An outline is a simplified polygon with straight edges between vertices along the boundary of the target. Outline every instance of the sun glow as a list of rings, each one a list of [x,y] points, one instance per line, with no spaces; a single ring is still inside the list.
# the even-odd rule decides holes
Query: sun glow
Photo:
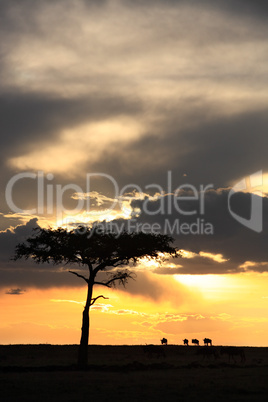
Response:
[[[231,186],[237,186],[239,183],[239,191],[241,191],[247,193],[252,193],[258,195],[262,197],[267,197],[268,193],[268,173],[260,171],[248,177],[241,177],[240,179],[231,182]]]
[[[89,212],[85,211],[83,213],[79,213],[75,215],[67,215],[63,218],[57,219],[53,227],[54,228],[61,227],[70,229],[75,228],[80,224],[83,225],[91,225],[97,221],[103,221],[110,222],[116,219],[128,219],[129,217],[126,211],[110,210],[106,210],[99,212],[97,210],[95,214],[94,211]]]
[[[203,295],[205,299],[213,301],[222,300],[235,300],[239,298],[242,294],[247,292],[249,284],[248,280],[247,280],[239,274],[235,275],[217,275],[209,274],[207,275],[174,275],[174,278],[180,283],[188,287],[193,291],[199,291]]]
[[[225,276],[213,275],[174,275],[175,279],[179,282],[183,284],[188,286],[192,286],[200,288],[202,290],[210,290],[214,289],[215,290],[227,286],[229,282],[230,283],[229,279]]]

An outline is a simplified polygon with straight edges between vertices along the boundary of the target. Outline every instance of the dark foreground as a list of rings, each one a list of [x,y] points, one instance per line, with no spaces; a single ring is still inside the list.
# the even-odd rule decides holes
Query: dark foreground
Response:
[[[78,346],[26,345],[13,345],[11,346],[0,346],[0,397],[3,402],[26,402],[95,401],[109,401],[113,400],[130,402],[135,401],[209,401],[266,401],[268,392],[268,348],[244,348],[245,356],[245,362],[239,354],[232,357],[220,354],[220,347],[214,347],[215,354],[210,352],[202,346],[159,346],[159,354],[157,349],[147,350],[140,346],[89,346],[89,365],[87,370],[80,370],[75,366]]]

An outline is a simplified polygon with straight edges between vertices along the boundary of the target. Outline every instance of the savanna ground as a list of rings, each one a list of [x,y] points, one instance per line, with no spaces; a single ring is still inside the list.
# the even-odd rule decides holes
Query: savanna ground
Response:
[[[89,346],[89,365],[87,370],[79,370],[75,365],[78,347],[74,345],[55,346],[51,345],[1,345],[0,350],[0,397],[2,402],[26,402],[95,401],[116,401],[120,402],[145,401],[209,401],[266,401],[268,393],[268,348],[245,347],[245,363],[237,356],[234,360],[225,355],[219,355],[220,347],[214,347],[220,357],[215,358],[214,354],[204,355],[196,353],[204,346],[182,346],[170,345],[157,347],[165,351],[165,355],[161,353],[144,353],[144,346]]]

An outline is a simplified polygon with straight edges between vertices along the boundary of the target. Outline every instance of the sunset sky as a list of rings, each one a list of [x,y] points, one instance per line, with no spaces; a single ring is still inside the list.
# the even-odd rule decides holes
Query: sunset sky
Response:
[[[0,5],[0,127],[1,132],[0,253],[0,344],[36,343],[79,344],[82,312],[86,294],[84,282],[69,273],[67,266],[37,265],[30,261],[12,261],[16,244],[30,236],[34,227],[74,227],[81,223],[91,225],[95,222],[109,222],[111,227],[155,231],[171,235],[182,256],[165,262],[161,265],[143,260],[131,268],[138,276],[124,288],[95,290],[110,299],[99,299],[91,311],[90,344],[158,344],[163,336],[172,344],[182,344],[183,338],[211,338],[214,344],[268,346],[268,108],[268,3],[261,0],[56,0],[1,0]]]

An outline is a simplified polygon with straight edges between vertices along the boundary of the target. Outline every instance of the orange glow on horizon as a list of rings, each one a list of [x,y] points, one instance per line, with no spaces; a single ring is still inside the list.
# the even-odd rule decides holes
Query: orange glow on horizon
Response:
[[[206,336],[211,337],[215,344],[227,344],[255,346],[267,346],[267,332],[268,328],[267,305],[268,300],[267,287],[267,275],[253,274],[243,274],[218,276],[214,275],[182,275],[167,279],[162,275],[151,274],[159,282],[166,281],[167,291],[160,299],[131,294],[121,290],[106,290],[101,293],[110,298],[93,305],[91,313],[90,344],[136,344],[153,343],[157,344],[164,335],[170,343],[181,344],[183,338],[196,337],[201,340]],[[2,291],[0,295],[2,310],[0,328],[0,344],[30,343],[79,344],[82,313],[86,292],[86,287],[80,288],[53,288],[41,290],[29,289],[22,295],[8,295]],[[175,297],[176,293],[182,292],[182,299],[178,305]],[[99,294],[100,288],[95,293]]]

